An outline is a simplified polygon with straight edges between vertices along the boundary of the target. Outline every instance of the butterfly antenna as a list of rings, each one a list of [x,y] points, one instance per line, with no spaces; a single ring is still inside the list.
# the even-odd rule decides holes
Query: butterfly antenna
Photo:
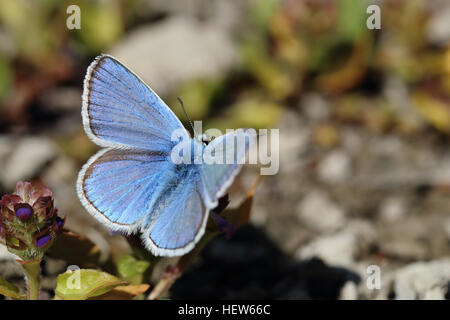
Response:
[[[193,131],[194,137],[196,136],[196,133],[192,122],[190,118],[185,109],[183,101],[182,102],[181,98],[177,97],[178,100],[182,108],[185,115],[188,120]]]

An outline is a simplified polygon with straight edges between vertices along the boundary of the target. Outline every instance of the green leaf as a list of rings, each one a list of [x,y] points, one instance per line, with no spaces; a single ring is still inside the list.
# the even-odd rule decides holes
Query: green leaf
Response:
[[[260,84],[263,88],[267,90],[271,96],[277,100],[282,100],[292,93],[295,88],[295,83],[291,73],[283,67],[280,63],[269,56],[266,51],[266,47],[265,43],[257,39],[249,39],[241,44],[240,48],[245,67]],[[263,112],[259,112],[260,115]]]
[[[82,270],[68,271],[59,275],[57,279],[57,285],[55,291],[56,297],[66,300],[86,300],[86,299],[102,295],[110,291],[116,287],[126,285],[127,282],[107,273],[91,269],[80,269]]]
[[[142,297],[141,295],[145,293],[149,289],[150,285],[146,284],[139,284],[137,285],[119,286],[108,292],[100,296],[94,297],[89,300],[128,300],[133,299],[137,297]]]
[[[346,0],[340,0],[338,3],[339,16],[337,26],[338,33],[344,40],[348,40],[352,41],[360,35],[367,32],[366,20],[368,16],[365,12],[364,2],[360,1]]]
[[[266,29],[271,19],[280,7],[280,2],[276,0],[265,0],[267,1],[252,0],[250,8],[250,16],[253,23],[258,27],[262,29]]]
[[[412,96],[414,105],[430,124],[440,131],[446,133],[450,133],[450,112],[448,106],[448,104],[427,93],[423,91],[416,91]]]
[[[82,18],[81,19],[81,29],[78,33],[84,43],[89,50],[93,52],[97,52],[109,47],[122,35],[124,27],[119,8],[118,6],[101,4],[91,1],[83,1],[81,5]]]
[[[263,97],[256,93],[246,97],[244,97],[236,102],[219,115],[211,119],[204,125],[204,129],[216,128],[220,130],[224,133],[228,128],[252,128],[256,129],[273,127],[277,123],[284,105],[266,100]]]
[[[133,256],[129,254],[124,254],[120,259],[117,265],[118,271],[121,277],[131,282],[139,282],[143,279],[136,279],[136,276],[140,276],[144,274],[150,265],[149,261],[142,260],[138,260]]]
[[[14,299],[23,299],[27,296],[20,294],[19,288],[5,280],[4,278],[0,277],[0,295],[2,295],[10,297]]]
[[[238,124],[237,127],[254,128],[254,129],[263,128],[270,128],[276,123],[280,116],[283,106],[280,104],[267,101],[258,96],[253,96],[241,100],[232,105],[227,112],[236,124]]]
[[[0,55],[0,101],[1,101],[6,97],[11,86],[12,80],[12,72],[7,60],[5,59]]]

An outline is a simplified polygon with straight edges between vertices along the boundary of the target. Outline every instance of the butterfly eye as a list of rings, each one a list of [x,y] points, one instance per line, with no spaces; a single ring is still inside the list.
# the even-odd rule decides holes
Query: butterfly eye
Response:
[[[212,139],[208,134],[204,133],[203,135],[202,133],[201,139],[202,143],[206,144],[207,145],[210,141],[211,143]]]

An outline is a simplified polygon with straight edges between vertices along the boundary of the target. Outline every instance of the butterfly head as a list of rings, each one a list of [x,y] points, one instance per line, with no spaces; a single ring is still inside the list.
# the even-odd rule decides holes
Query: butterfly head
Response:
[[[202,162],[203,150],[207,146],[196,138],[194,139],[187,139],[182,141],[173,147],[172,152],[170,156],[173,162],[177,164],[197,164]]]

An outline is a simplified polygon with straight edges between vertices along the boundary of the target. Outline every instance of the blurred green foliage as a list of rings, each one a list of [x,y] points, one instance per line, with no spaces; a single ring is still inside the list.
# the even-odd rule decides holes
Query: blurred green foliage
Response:
[[[227,128],[250,127],[261,128],[275,126],[284,108],[298,106],[303,95],[308,92],[317,92],[330,98],[337,121],[363,124],[370,130],[380,133],[397,128],[401,133],[413,134],[429,125],[444,134],[450,132],[450,112],[448,106],[450,87],[450,43],[433,44],[427,32],[427,26],[436,13],[431,11],[426,1],[385,1],[381,4],[382,30],[368,30],[366,26],[366,3],[361,1],[251,0],[248,4],[248,21],[236,38],[241,64],[236,70],[215,79],[192,79],[171,93],[168,102],[180,118],[185,119],[175,97],[182,98],[192,119],[204,119],[207,127]],[[85,65],[96,55],[109,49],[141,23],[151,23],[152,13],[140,10],[147,4],[145,0],[79,1],[54,0],[36,1],[18,0],[14,1],[0,0],[0,30],[4,44],[0,48],[0,101],[2,117],[12,124],[23,124],[27,110],[37,96],[48,88],[80,78],[80,67]],[[379,94],[388,78],[400,79],[408,90],[411,112],[421,115],[421,121],[411,122],[407,110],[400,111],[384,99],[370,97]],[[77,4],[82,9],[81,30],[68,30],[65,25],[68,14],[65,9],[72,4]],[[81,144],[87,147],[75,148],[63,138],[61,142],[68,154],[82,160],[94,152],[87,142]],[[374,83],[366,83],[375,76]],[[366,103],[358,105],[360,99]]]
[[[112,1],[109,5],[105,5],[100,2],[88,1],[81,1],[80,7],[83,14],[81,22],[81,29],[76,31],[82,46],[89,51],[87,53],[97,53],[106,49],[116,42],[123,33],[124,25],[119,5],[117,1]]]
[[[197,80],[190,81],[181,86],[181,88],[169,99],[169,105],[173,106],[174,111],[180,119],[184,119],[185,116],[180,106],[176,107],[180,102],[176,99],[180,96],[185,106],[188,106],[189,115],[193,120],[198,119],[204,119],[208,114],[210,110],[210,105],[212,104],[214,97],[218,95],[223,87],[223,81],[218,80],[195,79]]]
[[[0,55],[0,101],[2,101],[8,93],[12,84],[12,72],[10,66],[7,61],[4,57]]]
[[[366,25],[367,16],[365,13],[366,3],[362,1],[342,0],[337,2],[338,9],[337,32],[338,36],[344,41],[353,41],[359,37],[368,32]]]

